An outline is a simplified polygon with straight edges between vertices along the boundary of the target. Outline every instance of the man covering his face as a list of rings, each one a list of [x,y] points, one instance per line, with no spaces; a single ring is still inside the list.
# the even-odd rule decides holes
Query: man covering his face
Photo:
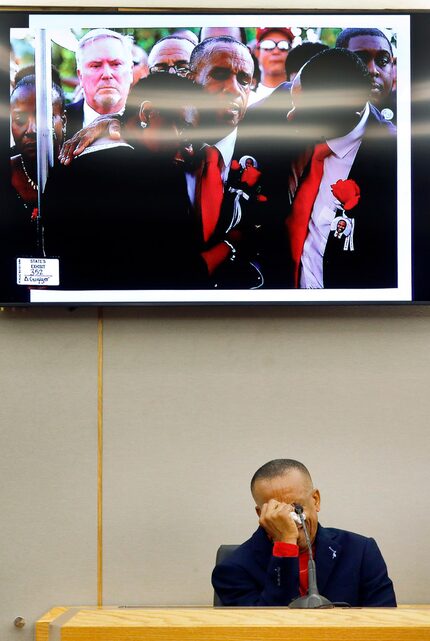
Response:
[[[308,568],[309,552],[303,527],[294,518],[297,505],[302,508],[316,566],[316,572],[319,592],[332,602],[346,602],[353,606],[397,606],[392,583],[387,574],[387,568],[378,547],[373,539],[339,529],[322,527],[318,522],[321,501],[320,492],[314,486],[309,472],[303,464],[293,459],[276,459],[267,463],[257,470],[251,481],[251,490],[259,520],[259,528],[250,539],[241,545],[215,568],[212,577],[213,586],[223,605],[228,606],[287,606],[300,595],[306,595],[308,588]]]

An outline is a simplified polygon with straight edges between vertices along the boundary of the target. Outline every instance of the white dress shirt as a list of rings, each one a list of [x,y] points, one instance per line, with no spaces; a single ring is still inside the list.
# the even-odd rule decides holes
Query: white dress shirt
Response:
[[[335,216],[337,202],[331,191],[331,187],[338,179],[347,180],[363,137],[370,110],[368,103],[357,126],[345,136],[326,141],[333,153],[324,159],[323,173],[318,193],[314,203],[308,227],[308,231],[301,258],[300,288],[316,289],[324,287],[323,278],[323,258],[327,241],[330,231],[330,226]]]
[[[92,123],[94,120],[102,115],[91,108],[87,103],[84,98],[83,109],[83,127],[85,127]],[[123,109],[115,113],[115,115],[118,114],[122,115],[125,110],[125,106]]]

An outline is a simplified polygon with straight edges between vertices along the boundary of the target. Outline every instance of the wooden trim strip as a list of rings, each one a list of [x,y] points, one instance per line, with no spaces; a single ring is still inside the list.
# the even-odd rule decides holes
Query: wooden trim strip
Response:
[[[103,308],[98,307],[98,321],[97,325],[98,333],[98,356],[97,411],[97,430],[98,434],[97,455],[97,604],[99,607],[103,605]]]

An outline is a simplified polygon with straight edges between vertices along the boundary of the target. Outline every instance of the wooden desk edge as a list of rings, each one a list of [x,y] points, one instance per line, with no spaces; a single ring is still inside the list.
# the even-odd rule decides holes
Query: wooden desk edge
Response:
[[[35,628],[35,641],[49,641],[50,624],[54,622],[59,617],[71,610],[79,611],[80,609],[99,610],[119,610],[131,612],[135,609],[142,610],[146,609],[151,610],[158,609],[167,611],[172,610],[190,610],[194,609],[203,610],[213,610],[212,606],[141,606],[126,608],[122,609],[114,605],[99,607],[95,605],[91,606],[57,606],[52,608],[36,621]],[[397,609],[411,610],[415,609],[422,610],[430,610],[430,604],[407,604],[403,605],[399,605]],[[251,612],[254,610],[260,610],[260,608],[235,608],[238,610],[246,610]],[[228,608],[229,611],[234,608]],[[277,610],[277,608],[272,609]]]

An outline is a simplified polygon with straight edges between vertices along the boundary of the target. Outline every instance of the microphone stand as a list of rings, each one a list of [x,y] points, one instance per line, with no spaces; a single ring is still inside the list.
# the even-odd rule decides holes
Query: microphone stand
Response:
[[[328,608],[332,608],[336,606],[330,601],[321,595],[319,593],[316,578],[316,569],[315,562],[313,558],[312,547],[303,514],[303,506],[296,504],[295,507],[295,511],[299,518],[304,532],[309,553],[308,570],[308,590],[307,595],[302,596],[292,601],[288,607],[294,609]]]

